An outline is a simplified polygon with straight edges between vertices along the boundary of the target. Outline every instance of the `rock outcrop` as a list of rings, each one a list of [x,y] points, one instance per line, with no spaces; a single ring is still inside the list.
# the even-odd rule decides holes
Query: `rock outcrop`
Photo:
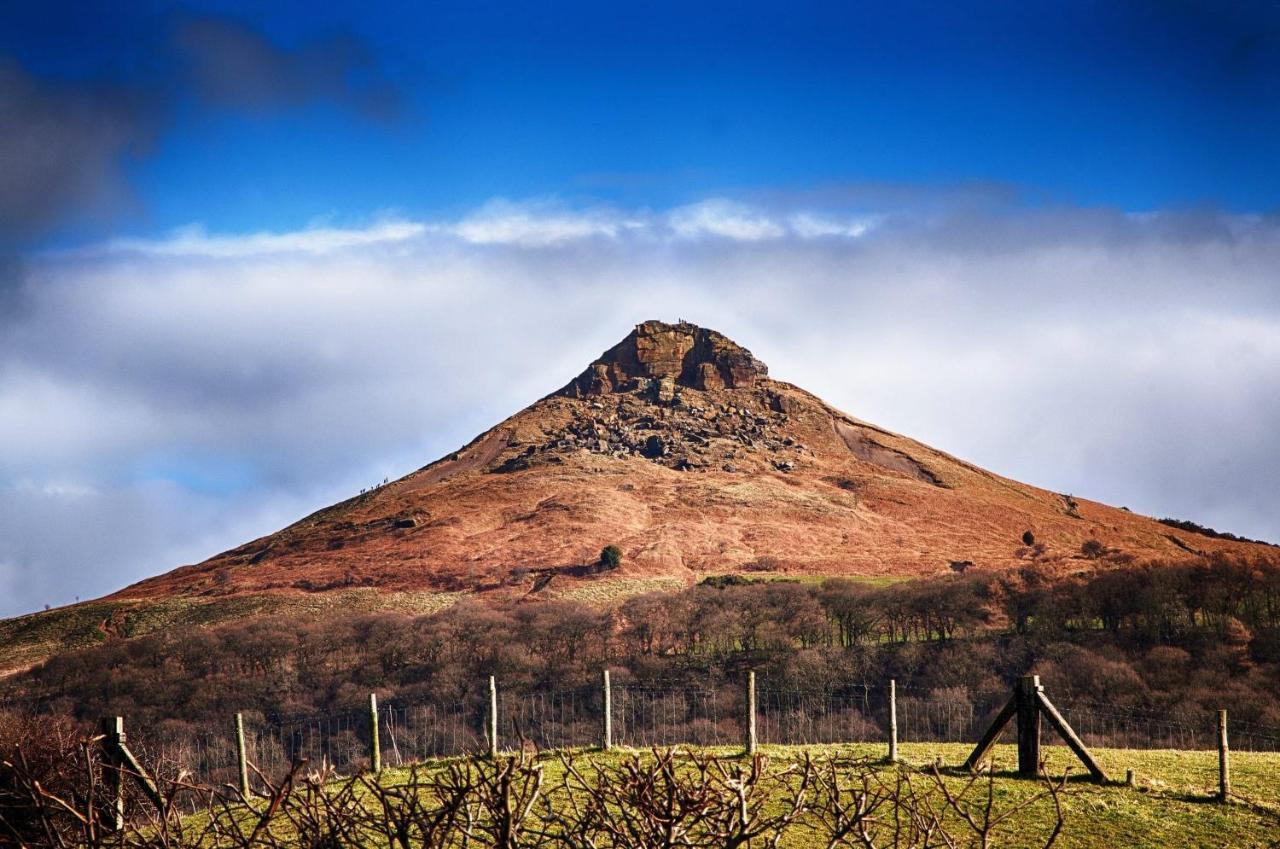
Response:
[[[620,392],[652,390],[656,401],[670,401],[677,386],[705,390],[752,388],[760,378],[767,377],[767,367],[747,350],[721,334],[686,322],[671,324],[651,320],[639,325],[617,345],[605,352],[580,375],[556,394],[577,398]]]
[[[572,382],[545,400],[554,404],[560,398],[574,399],[564,424],[523,445],[518,454],[504,458],[490,469],[499,473],[521,471],[542,464],[564,462],[566,454],[581,451],[618,458],[635,456],[680,471],[715,469],[737,470],[742,450],[768,456],[758,467],[790,471],[806,448],[787,433],[787,415],[796,405],[770,387],[767,367],[747,350],[720,333],[685,322],[673,324],[650,320],[637,326],[626,338],[603,354]]]
[[[618,458],[637,457],[680,471],[719,469],[732,472],[737,467],[791,471],[808,449],[789,432],[787,410],[796,411],[796,403],[782,404],[780,394],[753,380],[752,388],[733,389],[682,384],[667,374],[656,378],[641,376],[610,383],[613,389],[604,393],[596,392],[564,408],[565,423],[546,427],[537,439],[528,441],[515,456],[507,456],[491,468],[496,473],[522,471],[538,465],[564,463],[568,454],[581,451]],[[755,467],[743,461],[749,455],[759,460]],[[739,371],[738,386],[744,382]]]

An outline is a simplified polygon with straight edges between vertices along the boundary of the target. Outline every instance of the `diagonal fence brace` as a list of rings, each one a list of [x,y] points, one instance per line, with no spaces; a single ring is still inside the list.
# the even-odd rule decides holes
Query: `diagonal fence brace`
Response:
[[[1044,693],[1038,676],[1023,676],[1018,682],[1014,693],[998,714],[965,762],[964,769],[974,770],[985,758],[1007,725],[1016,718],[1018,735],[1018,773],[1025,777],[1037,777],[1041,763],[1040,750],[1041,718],[1046,719],[1088,770],[1095,781],[1104,782],[1108,780],[1104,771],[1066,720]]]

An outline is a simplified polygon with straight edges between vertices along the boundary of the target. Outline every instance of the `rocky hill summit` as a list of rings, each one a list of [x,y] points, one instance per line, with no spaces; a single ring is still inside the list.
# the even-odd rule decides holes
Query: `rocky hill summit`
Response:
[[[747,350],[721,334],[683,321],[674,325],[656,321],[649,321],[639,325],[625,338],[595,361],[577,378],[557,393],[576,398],[619,392],[648,393],[652,400],[662,403],[672,400],[679,387],[706,390],[752,388],[759,379],[767,377],[768,368]]]
[[[551,396],[587,400],[587,404],[574,405],[570,421],[496,467],[499,472],[519,471],[546,462],[561,462],[564,453],[582,450],[615,458],[638,457],[681,471],[718,467],[729,473],[737,471],[736,463],[748,449],[770,453],[773,467],[787,471],[806,448],[786,432],[788,397],[767,385],[767,367],[746,350],[723,335],[688,323],[671,325],[653,321],[639,325],[631,334],[592,363],[580,376]]]

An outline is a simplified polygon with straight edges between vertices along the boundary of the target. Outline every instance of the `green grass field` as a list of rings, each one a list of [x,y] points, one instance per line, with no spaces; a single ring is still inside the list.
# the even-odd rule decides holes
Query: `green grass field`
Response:
[[[1116,783],[1100,786],[1091,782],[1066,748],[1054,746],[1044,749],[1050,774],[1060,775],[1070,765],[1077,778],[1069,782],[1064,801],[1067,825],[1055,846],[1083,849],[1202,847],[1280,847],[1280,753],[1232,753],[1233,791],[1240,796],[1229,805],[1217,804],[1217,752],[1097,750],[1093,753]],[[1044,800],[1001,826],[997,847],[1040,846],[1052,822],[1049,803]],[[1005,809],[1043,789],[1038,782],[1022,780],[1000,771],[1016,762],[1014,746],[997,746],[992,756],[998,772],[994,787],[996,809]],[[970,748],[959,744],[904,744],[900,746],[900,756],[907,764],[924,767],[940,757],[945,765],[960,764]],[[813,755],[882,758],[885,747],[877,745],[811,746]],[[540,754],[546,777],[544,786],[553,794],[563,771],[557,754]],[[804,747],[764,746],[761,750],[774,766],[801,756]],[[574,755],[584,765],[594,760],[616,764],[635,752],[622,750],[606,753],[594,751]],[[958,789],[967,779],[959,770],[943,767],[947,782]],[[800,848],[816,845],[797,830],[784,845]],[[383,784],[393,784],[406,773],[402,770],[388,769],[381,775]],[[1127,768],[1136,770],[1136,787],[1122,786]],[[738,749],[708,750],[724,756],[737,756]]]

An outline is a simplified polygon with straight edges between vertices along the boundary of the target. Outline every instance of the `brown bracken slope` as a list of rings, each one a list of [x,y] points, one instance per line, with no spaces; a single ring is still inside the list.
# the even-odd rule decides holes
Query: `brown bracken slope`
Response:
[[[1095,539],[1107,558],[1151,560],[1214,552],[1275,556],[1274,548],[1192,534],[1127,511],[1012,481],[841,412],[795,386],[770,379],[765,365],[728,338],[698,326],[651,321],[640,325],[566,386],[494,427],[460,450],[398,480],[315,513],[272,535],[126,588],[104,599],[0,622],[0,643],[8,647],[0,672],[17,670],[67,648],[169,628],[184,628],[267,614],[316,616],[336,609],[430,611],[476,592],[498,601],[568,598],[607,600],[645,590],[691,583],[705,575],[748,571],[766,576],[918,576],[967,567],[1000,568],[1033,562],[1068,569],[1080,564],[1082,544]],[[622,567],[605,575],[593,568],[604,545],[622,548]]]
[[[617,577],[693,580],[701,573],[749,570],[808,575],[916,576],[948,570],[953,561],[991,567],[1078,558],[1087,540],[1140,559],[1181,556],[1191,550],[1257,553],[1256,545],[1189,534],[1127,511],[1012,481],[838,411],[796,386],[769,379],[765,365],[725,336],[698,326],[651,321],[640,325],[571,383],[486,432],[464,448],[395,482],[318,512],[270,536],[123,590],[114,598],[129,599],[375,587],[384,590],[485,591],[524,596],[598,579],[590,568],[606,543],[620,546],[625,556]]]

